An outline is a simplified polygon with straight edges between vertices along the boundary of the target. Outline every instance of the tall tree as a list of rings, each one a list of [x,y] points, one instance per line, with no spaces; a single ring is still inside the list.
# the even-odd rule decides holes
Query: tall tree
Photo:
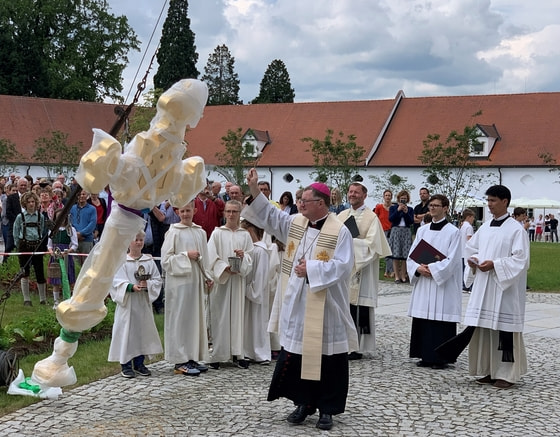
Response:
[[[128,61],[127,54],[131,49],[139,50],[139,42],[126,17],[109,14],[107,0],[19,0],[0,2],[0,94],[6,94],[91,101],[101,101],[107,97],[118,99],[122,88],[122,73]]]
[[[72,145],[67,143],[68,134],[58,131],[51,131],[49,137],[41,137],[35,140],[35,151],[32,157],[46,169],[49,178],[51,173],[56,174],[72,172],[76,170],[78,166],[80,157],[80,151],[83,147],[81,142]]]
[[[171,0],[169,4],[168,14],[163,26],[159,50],[157,51],[158,70],[154,77],[154,83],[155,87],[165,90],[169,89],[174,83],[182,79],[192,78],[197,79],[199,75],[199,71],[196,68],[198,57],[195,44],[195,35],[190,28],[190,20],[187,15],[188,9],[188,0]]]
[[[235,59],[231,54],[227,46],[225,44],[215,47],[214,53],[209,56],[208,61],[205,67],[205,73],[201,79],[207,84],[209,91],[208,105],[233,105],[242,103],[239,99],[240,82],[237,74],[234,70]]]
[[[260,84],[260,88],[259,95],[250,103],[294,103],[295,92],[291,85],[289,74],[283,61],[276,59],[269,65]]]
[[[307,137],[300,140],[309,143],[314,162],[314,171],[309,173],[310,177],[340,189],[341,193],[346,194],[349,186],[357,172],[357,167],[364,162],[365,149],[356,143],[356,136],[351,134],[345,137],[344,132],[339,132],[335,138],[333,130],[327,128],[325,137],[323,140]]]
[[[479,137],[481,133],[476,124],[464,126],[463,132],[451,131],[443,143],[440,134],[428,134],[423,143],[423,150],[418,159],[426,167],[422,172],[430,191],[446,195],[450,201],[449,212],[454,212],[457,200],[461,196],[470,197],[471,192],[478,191],[483,184],[487,185],[496,179],[492,173],[483,171],[471,155],[480,143]],[[473,118],[482,113],[474,113]]]

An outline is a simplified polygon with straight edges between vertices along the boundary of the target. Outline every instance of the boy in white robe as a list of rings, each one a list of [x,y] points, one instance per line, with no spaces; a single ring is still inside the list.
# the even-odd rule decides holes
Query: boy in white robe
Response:
[[[434,369],[441,369],[446,367],[448,362],[435,351],[436,347],[455,336],[456,332],[456,325],[461,319],[462,289],[461,245],[460,230],[446,220],[450,200],[444,195],[435,194],[429,200],[428,205],[432,221],[429,225],[421,226],[418,230],[409,254],[412,254],[422,240],[434,247],[446,257],[442,260],[429,263],[419,263],[409,256],[407,260],[407,271],[413,287],[408,315],[413,317],[410,345],[410,358],[421,358],[417,365],[421,367],[430,367]]]
[[[115,275],[110,293],[112,300],[117,303],[114,318],[111,343],[108,356],[108,361],[118,361],[121,365],[121,375],[126,378],[133,378],[138,374],[144,376],[150,376],[151,372],[144,364],[145,355],[151,356],[163,352],[162,346],[154,318],[151,304],[159,295],[162,283],[161,277],[156,265],[151,256],[141,253],[144,243],[145,232],[141,231],[130,244],[126,260]]]
[[[527,271],[529,266],[529,241],[525,229],[509,216],[507,210],[511,197],[510,189],[502,185],[494,185],[486,191],[488,207],[494,218],[491,222],[485,222],[467,243],[466,254],[469,267],[465,272],[465,282],[473,285],[464,319],[464,324],[476,328],[469,344],[469,375],[486,375],[476,381],[481,384],[489,384],[498,389],[511,388],[527,370],[527,364],[523,336]]]
[[[270,337],[267,330],[269,318],[269,285],[271,281],[270,272],[270,249],[262,239],[264,231],[244,219],[241,226],[248,231],[251,236],[254,245],[252,253],[252,262],[253,268],[246,278],[246,296],[244,318],[244,343],[245,357],[260,364],[269,364],[271,359]]]
[[[193,223],[193,217],[196,212],[193,200],[176,211],[181,221],[170,226],[161,249],[162,259],[162,266],[166,276],[166,297],[164,335],[165,359],[174,365],[174,373],[192,376],[197,376],[209,368],[200,361],[208,361],[208,339],[206,310],[207,292],[211,289],[213,282],[209,271],[205,270],[209,265],[208,250],[206,233],[202,227]]]
[[[219,362],[226,362],[236,357],[238,367],[248,368],[248,362],[244,357],[243,334],[246,278],[252,268],[251,252],[253,248],[253,243],[248,232],[240,226],[241,203],[235,200],[231,200],[226,203],[224,212],[226,224],[214,230],[208,242],[209,260],[209,267],[212,271],[216,282],[215,288],[210,297],[210,313],[213,342],[213,349],[210,359],[212,368],[219,369]],[[229,258],[239,263],[239,269],[233,268]]]

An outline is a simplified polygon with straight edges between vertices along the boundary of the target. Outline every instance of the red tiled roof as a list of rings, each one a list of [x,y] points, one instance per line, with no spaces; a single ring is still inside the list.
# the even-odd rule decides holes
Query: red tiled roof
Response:
[[[49,131],[60,131],[68,134],[68,144],[74,144],[82,140],[85,152],[91,145],[93,127],[109,131],[116,119],[114,112],[114,105],[76,101],[50,99],[0,95],[0,138],[8,139],[15,143],[17,150],[30,161],[35,149],[34,144],[35,140],[42,137],[50,137]]]
[[[196,128],[188,132],[186,137],[189,144],[188,154],[202,156],[207,163],[216,163],[215,153],[222,149],[221,138],[227,134],[228,129],[234,131],[241,127],[244,133],[248,128],[268,131],[271,142],[264,150],[258,166],[313,166],[313,159],[311,153],[306,151],[309,147],[309,143],[300,141],[305,137],[324,139],[327,129],[332,129],[336,134],[341,130],[345,136],[355,134],[357,144],[365,148],[367,152],[375,140],[393,104],[392,100],[371,101],[316,103],[274,104],[259,104],[239,106],[211,106],[205,108],[203,117]]]
[[[496,143],[488,160],[479,160],[479,165],[498,166],[543,166],[543,161],[537,155],[544,151],[549,151],[559,158],[557,142],[560,137],[560,124],[555,120],[560,110],[560,93],[536,93],[530,94],[469,96],[445,97],[404,98],[400,104],[378,151],[370,162],[370,166],[419,166],[418,157],[422,151],[423,141],[428,134],[440,134],[443,140],[453,129],[462,132],[465,126],[474,124],[495,125],[501,137]],[[481,115],[472,117],[477,111],[482,111]]]
[[[426,135],[439,133],[444,139],[451,130],[462,131],[466,125],[477,124],[495,127],[500,136],[488,159],[479,159],[480,165],[503,166],[543,166],[543,161],[537,154],[548,151],[560,162],[557,143],[560,136],[560,124],[556,120],[560,110],[560,93],[535,93],[527,94],[443,97],[402,98],[379,146],[368,163],[369,167],[382,167],[419,166],[419,158]],[[357,144],[363,146],[369,154],[398,100],[389,100],[224,106],[210,106],[205,108],[203,117],[196,128],[187,132],[188,156],[201,155],[208,164],[217,164],[215,154],[222,149],[221,138],[226,135],[228,130],[251,129],[268,132],[271,141],[264,150],[258,165],[268,167],[282,166],[308,167],[313,165],[312,155],[307,150],[310,144],[300,141],[305,137],[324,139],[327,129],[355,135]],[[47,136],[49,130],[59,130],[69,134],[69,143],[83,142],[85,151],[90,147],[93,127],[109,131],[116,119],[113,105],[74,101],[8,96],[0,96],[0,137],[12,140],[23,155],[30,159],[34,150],[34,141],[41,136]],[[481,110],[480,117],[471,116]]]

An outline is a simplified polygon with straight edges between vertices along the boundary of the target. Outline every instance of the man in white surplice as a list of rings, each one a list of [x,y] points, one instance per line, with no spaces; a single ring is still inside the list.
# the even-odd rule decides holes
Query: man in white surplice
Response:
[[[392,255],[380,221],[375,213],[363,203],[367,197],[367,187],[360,182],[355,182],[349,185],[347,197],[350,207],[338,214],[338,219],[344,222],[353,216],[360,234],[353,238],[355,261],[350,287],[350,300],[352,317],[356,325],[359,336],[359,351],[353,351],[349,355],[349,359],[360,359],[364,353],[370,357],[374,355],[376,346],[375,335],[375,306],[377,308],[379,280],[379,258]]]
[[[523,335],[527,270],[529,266],[529,242],[525,229],[509,216],[507,209],[511,198],[511,191],[503,185],[494,185],[486,191],[488,207],[494,218],[491,222],[485,222],[468,242],[465,250],[469,267],[465,272],[465,281],[468,285],[472,282],[472,290],[467,307],[464,320],[464,325],[476,327],[469,345],[469,375],[486,375],[476,381],[482,384],[492,384],[495,388],[504,389],[512,387],[527,370],[527,363]]]
[[[410,254],[414,253],[420,243],[425,242],[443,254],[446,258],[429,263],[409,256],[407,260],[407,269],[413,289],[408,314],[413,318],[411,332],[409,357],[421,359],[416,364],[420,367],[430,367],[434,369],[443,369],[451,362],[438,354],[434,349],[456,335],[456,326],[461,318],[462,292],[461,239],[459,229],[446,220],[450,202],[447,197],[438,193],[429,199],[428,206],[432,220],[430,224],[419,227],[416,237],[410,250]]]
[[[333,213],[329,215],[330,191],[325,184],[315,183],[305,189],[300,202],[301,214],[289,215],[271,205],[260,192],[257,183],[259,174],[252,168],[247,177],[252,197],[243,211],[244,218],[276,236],[286,247],[282,263],[281,286],[274,301],[269,328],[279,333],[281,348],[267,399],[271,401],[283,397],[291,399],[297,407],[287,418],[288,423],[299,424],[319,409],[321,415],[315,427],[325,430],[332,429],[332,415],[344,412],[348,388],[348,351],[357,349],[357,334],[349,311],[349,281],[354,261],[354,252],[351,234]]]

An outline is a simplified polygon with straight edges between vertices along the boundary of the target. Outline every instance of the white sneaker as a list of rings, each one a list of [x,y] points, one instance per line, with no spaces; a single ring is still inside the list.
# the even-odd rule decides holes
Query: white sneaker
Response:
[[[53,309],[56,310],[56,309],[60,302],[58,301],[54,301]]]

